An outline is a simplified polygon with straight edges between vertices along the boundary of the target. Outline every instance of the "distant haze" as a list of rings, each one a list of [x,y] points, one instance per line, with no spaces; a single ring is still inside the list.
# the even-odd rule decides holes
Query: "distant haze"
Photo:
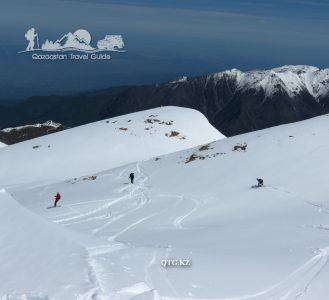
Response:
[[[209,0],[163,0],[155,1],[125,0],[121,1],[109,0],[56,0],[52,1],[30,0],[2,0],[0,6],[0,100],[6,100],[24,98],[34,95],[67,94],[121,85],[130,85],[161,82],[185,75],[191,76],[210,73],[233,68],[244,70],[275,67],[287,64],[307,64],[323,68],[328,66],[329,35],[327,30],[329,23],[329,5],[327,1],[275,0],[225,0],[221,1]],[[33,61],[30,54],[17,54],[28,46],[24,34],[30,27],[35,27],[43,43],[46,39],[55,40],[67,33],[82,28],[90,32],[94,44],[108,34],[122,34],[126,44],[127,54],[113,54],[113,59],[109,61]]]

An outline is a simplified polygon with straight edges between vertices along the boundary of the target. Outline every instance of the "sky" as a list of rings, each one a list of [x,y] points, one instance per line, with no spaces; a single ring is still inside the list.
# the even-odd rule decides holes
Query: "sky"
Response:
[[[322,68],[328,67],[329,38],[329,1],[292,0],[146,0],[0,0],[0,100],[9,100],[22,99],[35,95],[67,95],[116,86],[160,83],[182,76],[198,76],[235,68],[243,70],[271,68],[289,64],[313,65]],[[65,34],[82,28],[90,31],[93,46],[108,34],[121,34],[125,42],[126,53],[114,53],[111,60],[99,61],[92,60],[40,61],[33,60],[30,53],[17,53],[26,48],[28,43],[24,36],[27,30],[32,27],[36,28],[41,44],[47,39],[55,41]]]

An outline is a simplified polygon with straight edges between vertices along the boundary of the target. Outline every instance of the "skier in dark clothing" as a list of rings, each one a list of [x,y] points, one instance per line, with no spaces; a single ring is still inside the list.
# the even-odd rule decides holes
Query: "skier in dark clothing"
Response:
[[[54,208],[55,207],[57,206],[57,202],[61,199],[61,196],[58,191],[56,195],[55,196]]]
[[[258,185],[256,186],[261,187],[262,187],[264,183],[263,179],[259,178],[257,178]]]
[[[130,173],[129,178],[130,179],[132,184],[134,183],[134,173]]]

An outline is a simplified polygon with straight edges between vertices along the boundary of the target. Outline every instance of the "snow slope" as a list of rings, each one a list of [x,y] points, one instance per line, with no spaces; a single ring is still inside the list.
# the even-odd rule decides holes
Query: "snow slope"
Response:
[[[0,287],[0,299],[48,299],[46,295],[51,295],[57,299],[72,299],[80,294],[81,296],[89,292],[94,286],[89,274],[90,270],[87,261],[87,251],[75,240],[79,240],[78,236],[74,239],[75,234],[70,233],[63,229],[41,218],[22,207],[4,190],[0,190],[0,199],[1,203],[0,218],[0,225],[1,229],[0,240],[1,247],[0,250],[0,276],[1,280]]]
[[[6,147],[7,145],[3,143],[0,142],[0,148]]]
[[[204,116],[195,110],[173,107],[164,107],[141,112],[135,113],[74,128],[20,143],[1,149],[0,158],[0,181],[2,185],[18,184],[35,182],[60,180],[64,178],[72,178],[115,167],[139,160],[148,159],[155,156],[185,149],[207,142],[213,141],[225,137],[212,127]]]
[[[327,182],[329,139],[329,115],[226,139],[145,161],[140,161],[97,173],[92,172],[81,177],[48,185],[25,188],[15,186],[9,189],[16,200],[32,211],[71,233],[78,233],[85,238],[85,246],[94,278],[95,290],[83,299],[153,299],[176,300],[180,299],[273,300],[284,299],[325,300],[329,292],[327,281],[329,274],[329,206]],[[168,259],[190,259],[191,266],[162,267],[161,261]],[[62,193],[61,208],[49,210],[44,209],[58,190]],[[257,189],[251,188],[257,176],[265,179],[265,187]],[[127,179],[130,172],[136,172],[136,182],[132,186]],[[98,240],[98,245],[87,245],[89,240]]]

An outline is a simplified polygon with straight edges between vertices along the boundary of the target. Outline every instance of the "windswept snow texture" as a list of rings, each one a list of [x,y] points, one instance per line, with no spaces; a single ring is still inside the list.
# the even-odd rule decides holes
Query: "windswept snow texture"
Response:
[[[34,182],[39,181],[50,181],[82,176],[88,174],[127,164],[135,161],[149,159],[156,156],[173,152],[216,140],[225,137],[212,127],[204,116],[195,110],[173,107],[163,107],[105,120],[23,142],[1,150],[0,161],[0,181],[3,185]]]
[[[58,232],[54,240],[66,230],[66,236],[71,234],[71,242],[79,241],[88,253],[89,281],[93,286],[83,297],[68,297],[64,299],[105,299],[222,300],[276,300],[281,299],[326,300],[329,293],[328,279],[329,273],[329,206],[328,189],[329,115],[310,120],[229,138],[145,161],[139,161],[95,174],[93,168],[81,177],[42,186],[16,186],[8,189],[19,203],[34,213],[58,226]],[[8,277],[14,280],[27,267],[19,265],[24,257],[15,259],[15,251],[23,251],[17,246],[18,250],[2,248],[2,253],[11,268],[5,273],[0,273],[2,278]],[[59,293],[66,292],[61,284],[53,282],[56,292],[42,286],[24,287],[24,292],[40,293],[54,300]],[[161,260],[184,259],[190,260],[191,266],[162,267]],[[2,235],[10,234],[9,240],[16,238],[3,229],[14,225],[16,204],[13,209],[14,220],[8,216],[11,212],[4,212]],[[42,243],[47,249],[38,246],[40,259],[52,258],[54,252],[47,253],[49,245],[47,237]],[[57,190],[62,194],[61,207],[47,210]],[[67,259],[65,243],[58,242],[57,254],[63,259]],[[77,277],[65,276],[67,286],[80,288]],[[31,241],[27,238],[18,244],[24,247],[35,247],[35,237]],[[47,267],[41,278],[47,288],[51,285]],[[258,177],[264,178],[265,187],[252,188]],[[135,184],[130,184],[128,177],[131,172],[136,174]],[[33,263],[35,249],[23,252],[29,254]],[[129,156],[132,149],[128,147],[120,153]],[[8,290],[0,284],[2,294],[10,294]],[[23,292],[18,284],[15,292]],[[43,233],[48,227],[39,226]],[[65,163],[70,164],[69,159],[63,157]],[[23,230],[31,230],[27,223]],[[81,152],[90,150],[82,147]],[[68,266],[74,268],[74,262]]]

